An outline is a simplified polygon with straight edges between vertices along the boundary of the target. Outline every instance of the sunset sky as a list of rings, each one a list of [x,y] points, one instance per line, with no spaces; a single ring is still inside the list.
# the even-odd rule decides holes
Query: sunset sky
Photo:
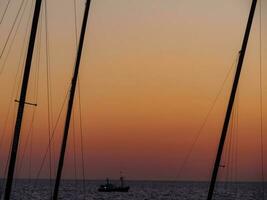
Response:
[[[120,171],[129,179],[192,180],[209,180],[215,157],[235,68],[233,68],[191,154],[179,177],[177,174],[182,163],[189,151],[231,67],[235,63],[241,44],[252,0],[136,0],[92,0],[80,71],[80,82],[84,152],[86,179],[118,178]],[[260,47],[259,4],[256,12],[240,82],[238,95],[238,134],[237,180],[259,180],[260,176]],[[42,15],[39,25],[40,44],[35,50],[27,100],[36,103],[36,77],[38,81],[38,98],[31,142],[26,142],[34,107],[26,106],[22,130],[18,165],[23,167],[17,171],[16,177],[30,177],[35,178],[48,144],[47,99],[45,44],[45,17],[43,4]],[[52,125],[54,126],[69,87],[76,54],[74,6],[74,0],[47,0],[48,30],[51,75],[52,111]],[[31,0],[26,0],[24,15],[4,67],[4,61],[7,55],[6,50],[0,60],[0,137],[4,136],[0,144],[0,175],[3,176],[13,130],[15,116],[17,105],[14,101],[19,95],[20,78],[16,78],[16,72],[21,73],[24,66],[20,59],[21,52],[25,55],[26,43],[24,39],[28,16],[32,17]],[[81,177],[81,161],[78,102],[76,97],[74,109],[75,132],[71,126],[63,178],[75,178],[74,151],[77,155],[77,177]],[[267,115],[267,101],[266,60],[267,50],[266,41],[267,3],[262,1],[262,43],[263,113],[263,126],[265,150],[265,163],[267,167]],[[0,52],[3,47],[22,0],[12,1],[3,22],[0,26]],[[65,105],[52,145],[52,175],[55,172],[63,129],[66,107]],[[76,0],[78,30],[80,30],[85,0]],[[48,157],[40,176],[44,178],[49,176]],[[0,0],[0,17],[2,16],[7,0]],[[39,76],[37,76],[37,55],[37,48],[40,52]],[[22,160],[24,148],[26,157]],[[7,51],[11,45],[10,41],[7,45]],[[7,118],[9,104],[11,108]],[[220,178],[225,178],[222,171]],[[27,32],[26,41],[30,37]],[[32,147],[32,157],[29,152]]]

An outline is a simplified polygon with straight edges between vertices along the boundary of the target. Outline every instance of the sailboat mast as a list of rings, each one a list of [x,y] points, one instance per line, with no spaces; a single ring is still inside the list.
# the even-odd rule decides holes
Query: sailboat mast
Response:
[[[12,184],[14,175],[14,171],[16,162],[17,152],[19,144],[20,133],[24,110],[24,107],[26,103],[26,99],[28,84],[30,73],[33,54],[36,36],[38,25],[40,13],[41,8],[42,0],[36,0],[33,18],[32,23],[30,38],[28,48],[27,56],[25,64],[24,72],[21,90],[18,109],[17,114],[16,122],[14,131],[13,140],[10,158],[7,178],[4,196],[4,200],[9,200],[10,198],[12,188]]]
[[[79,45],[78,47],[76,61],[74,72],[72,80],[68,105],[67,115],[66,115],[64,131],[62,142],[60,155],[57,172],[56,178],[53,195],[53,200],[57,200],[58,198],[58,192],[61,178],[64,161],[66,147],[69,129],[70,122],[72,111],[75,93],[78,76],[80,64],[81,57],[83,48],[84,38],[86,30],[88,18],[91,2],[91,0],[87,0],[86,2],[83,20],[81,29]]]
[[[218,148],[217,154],[215,162],[211,180],[207,200],[212,200],[212,198],[214,191],[215,186],[218,172],[220,165],[222,155],[226,137],[227,135],[228,127],[231,116],[232,110],[234,103],[239,81],[242,68],[245,55],[249,38],[252,25],[255,11],[257,3],[257,0],[253,0],[249,16],[245,33],[242,46],[239,57],[239,59],[233,84],[231,93],[228,105],[224,123]]]

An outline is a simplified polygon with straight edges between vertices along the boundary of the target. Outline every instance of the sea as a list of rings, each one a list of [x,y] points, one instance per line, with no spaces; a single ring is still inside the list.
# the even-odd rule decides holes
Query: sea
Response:
[[[104,183],[104,181],[81,181],[65,180],[61,182],[59,194],[59,199],[70,200],[202,200],[206,200],[209,183],[207,182],[197,182],[151,181],[128,181],[125,183],[131,187],[128,193],[107,193],[97,192],[98,186]],[[221,183],[216,184],[215,194],[213,199],[220,200],[263,200],[263,187],[262,183],[253,182]],[[51,186],[54,184],[47,180],[15,180],[11,199],[18,200],[51,200]],[[1,188],[1,194],[3,194],[3,181],[2,179]],[[113,184],[119,184],[118,182],[114,181]],[[265,192],[267,189],[265,186]]]

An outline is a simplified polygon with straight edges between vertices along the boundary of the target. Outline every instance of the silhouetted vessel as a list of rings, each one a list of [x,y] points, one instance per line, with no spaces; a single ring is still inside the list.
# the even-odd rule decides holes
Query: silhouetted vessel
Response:
[[[118,186],[111,184],[108,178],[106,180],[106,184],[102,185],[100,185],[100,187],[98,189],[99,192],[128,192],[130,188],[129,186],[124,186],[124,179],[121,175],[120,180],[121,184],[122,185]]]

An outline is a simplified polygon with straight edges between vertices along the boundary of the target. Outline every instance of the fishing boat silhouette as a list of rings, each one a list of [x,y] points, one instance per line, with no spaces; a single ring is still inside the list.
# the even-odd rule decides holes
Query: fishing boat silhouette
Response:
[[[128,192],[130,188],[129,186],[125,186],[124,183],[124,178],[122,175],[120,178],[120,186],[117,186],[111,183],[108,177],[106,180],[106,184],[102,185],[100,185],[100,187],[98,189],[99,192]]]

